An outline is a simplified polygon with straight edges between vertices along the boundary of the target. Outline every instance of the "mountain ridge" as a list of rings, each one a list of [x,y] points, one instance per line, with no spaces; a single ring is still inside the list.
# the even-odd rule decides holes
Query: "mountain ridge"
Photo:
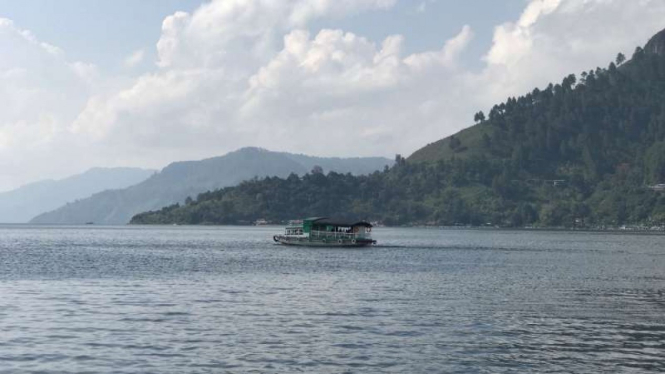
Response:
[[[0,223],[25,223],[39,214],[49,211],[69,202],[88,197],[95,193],[112,188],[123,188],[141,182],[153,174],[156,170],[123,167],[117,168],[111,168],[95,167],[78,174],[57,180],[49,179],[26,184],[13,190],[0,193]]]
[[[142,211],[156,209],[178,202],[183,202],[189,197],[193,198],[206,191],[234,185],[251,178],[270,176],[287,176],[292,173],[303,175],[319,165],[323,170],[357,174],[369,173],[392,164],[391,160],[379,157],[355,158],[350,159],[336,158],[326,158],[271,151],[255,147],[246,147],[223,155],[196,161],[178,161],[170,164],[140,184],[120,190],[103,191],[85,199],[37,216],[30,222],[41,224],[79,224],[89,222],[100,224],[127,224],[133,215]]]

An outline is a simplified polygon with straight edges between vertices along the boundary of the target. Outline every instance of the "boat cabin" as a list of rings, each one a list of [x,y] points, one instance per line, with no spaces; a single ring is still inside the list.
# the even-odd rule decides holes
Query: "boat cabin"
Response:
[[[372,225],[365,221],[352,221],[322,217],[306,218],[299,222],[290,222],[289,226],[285,228],[285,235],[277,235],[273,236],[274,241],[282,244],[304,246],[321,246],[330,247],[334,246],[349,247],[361,247],[376,244],[376,241],[371,238]]]
[[[370,238],[372,225],[365,221],[352,221],[322,217],[306,218],[302,221],[302,225],[298,226],[292,226],[286,227],[286,236],[291,236],[308,237],[312,239],[322,239],[326,238],[343,239],[357,239]]]

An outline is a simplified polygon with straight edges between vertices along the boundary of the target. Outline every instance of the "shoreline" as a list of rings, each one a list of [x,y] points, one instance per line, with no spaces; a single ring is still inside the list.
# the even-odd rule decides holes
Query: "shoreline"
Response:
[[[559,227],[520,227],[498,226],[477,226],[457,225],[453,226],[437,225],[402,225],[398,226],[376,225],[375,228],[408,228],[434,230],[455,230],[488,231],[492,230],[503,231],[542,231],[565,232],[631,233],[648,234],[665,234],[665,226],[654,226],[650,227],[640,226],[596,227],[579,228]],[[109,225],[101,224],[44,224],[22,223],[0,223],[0,227],[10,228],[11,227],[43,227],[58,228],[56,227],[71,228],[75,227],[84,228],[108,228],[131,227],[217,227],[275,227],[283,227],[287,224],[277,223],[258,225],[244,223],[232,224],[214,224],[210,223],[198,224],[137,224],[133,223]]]

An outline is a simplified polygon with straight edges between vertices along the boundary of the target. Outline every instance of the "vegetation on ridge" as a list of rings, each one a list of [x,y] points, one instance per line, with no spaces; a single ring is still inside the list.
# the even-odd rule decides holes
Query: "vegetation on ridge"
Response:
[[[476,125],[450,137],[429,145],[416,152],[407,160],[398,155],[392,168],[366,176],[314,173],[299,177],[255,179],[234,187],[201,194],[183,206],[177,205],[135,216],[131,223],[227,224],[251,222],[260,218],[276,221],[314,215],[352,216],[381,221],[389,225],[426,224],[448,225],[455,224],[518,226],[530,225],[553,226],[591,226],[632,224],[661,225],[665,224],[665,192],[649,187],[665,182],[665,58],[662,54],[665,33],[661,32],[643,49],[638,47],[631,60],[626,62],[622,54],[607,67],[565,77],[561,83],[514,98],[492,108],[487,117],[481,111],[475,115]]]

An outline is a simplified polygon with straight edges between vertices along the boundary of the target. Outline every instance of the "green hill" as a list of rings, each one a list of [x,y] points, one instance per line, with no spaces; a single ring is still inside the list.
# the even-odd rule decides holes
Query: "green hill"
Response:
[[[478,155],[523,161],[531,173],[542,174],[543,165],[547,163],[550,174],[558,167],[573,164],[589,164],[585,152],[600,165],[592,172],[608,173],[620,163],[635,163],[635,157],[640,158],[644,145],[662,141],[663,99],[665,95],[665,83],[662,76],[665,50],[665,30],[652,38],[644,48],[637,48],[632,60],[624,63],[622,55],[606,69],[597,69],[582,73],[580,77],[569,75],[560,84],[550,85],[542,91],[538,89],[518,98],[510,98],[504,103],[494,106],[486,120],[449,137],[428,145],[415,152],[408,160],[415,162],[445,160],[453,158],[467,159]]]
[[[562,81],[494,106],[486,117],[480,112],[475,117],[477,124],[450,137],[425,146],[406,160],[398,156],[394,168],[363,177],[335,174],[256,180],[238,186],[202,194],[193,202],[135,216],[132,223],[230,223],[247,222],[260,218],[279,220],[308,216],[347,215],[394,224],[497,224],[507,226],[539,225],[544,226],[594,226],[632,224],[661,225],[665,223],[665,193],[650,187],[665,182],[665,30],[652,38],[644,48],[637,48],[629,62],[621,54],[607,67],[565,77]]]

